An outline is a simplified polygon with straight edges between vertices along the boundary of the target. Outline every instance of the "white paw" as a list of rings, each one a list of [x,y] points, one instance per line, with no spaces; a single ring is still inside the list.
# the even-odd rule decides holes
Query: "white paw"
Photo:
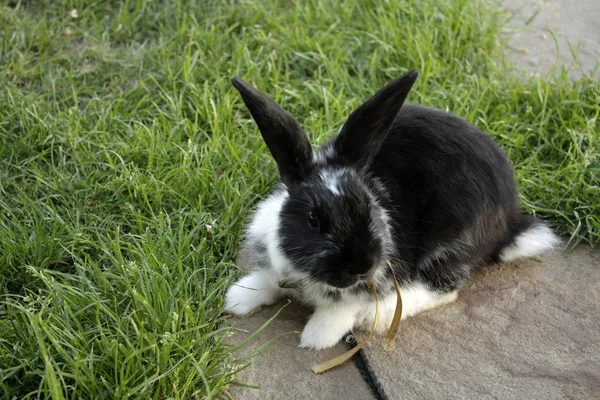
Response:
[[[340,307],[340,308],[325,310],[317,310],[311,317],[305,327],[301,335],[299,347],[320,350],[330,348],[337,344],[343,337],[347,333],[352,329],[355,323],[356,310],[351,307]]]
[[[239,280],[236,284],[232,285],[228,290],[226,294],[225,311],[237,315],[248,315],[262,306],[272,304],[276,301],[280,291],[279,287],[274,287],[266,278],[265,272],[261,271],[255,271]]]
[[[251,291],[243,287],[233,285],[228,290],[226,294],[225,311],[237,315],[247,315],[256,310],[261,305],[254,302]]]
[[[457,290],[447,293],[441,293],[430,289],[424,284],[416,282],[410,285],[409,287],[401,289],[403,304],[403,318],[413,316],[423,311],[439,307],[452,302],[456,300],[458,296],[458,292]]]
[[[330,331],[315,329],[307,325],[301,335],[299,347],[317,350],[321,350],[330,348],[336,345],[342,338],[345,332],[343,334],[336,331]]]

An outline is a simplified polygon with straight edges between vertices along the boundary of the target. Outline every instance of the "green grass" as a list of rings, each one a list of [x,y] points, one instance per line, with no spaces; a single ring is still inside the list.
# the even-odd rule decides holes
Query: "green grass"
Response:
[[[240,366],[224,343],[228,332],[221,315],[224,290],[236,272],[233,263],[243,220],[276,179],[276,168],[228,78],[237,73],[270,94],[301,121],[313,141],[319,143],[334,133],[351,110],[383,84],[413,67],[422,73],[408,101],[444,108],[466,118],[498,140],[516,167],[525,209],[546,219],[572,243],[598,244],[600,240],[600,84],[589,77],[570,84],[562,71],[556,79],[541,77],[524,81],[503,61],[502,14],[488,4],[464,0],[254,1],[103,1],[67,0],[44,2],[0,0],[0,373],[3,398],[184,398],[221,397]],[[69,17],[70,9],[78,9],[78,18]]]

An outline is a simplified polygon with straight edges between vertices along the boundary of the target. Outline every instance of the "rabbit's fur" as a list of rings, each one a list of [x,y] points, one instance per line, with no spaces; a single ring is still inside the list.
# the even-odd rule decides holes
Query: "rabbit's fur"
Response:
[[[462,119],[442,111],[403,103],[417,77],[416,71],[411,71],[386,86],[351,114],[339,133],[318,149],[313,149],[298,123],[271,99],[239,78],[232,79],[256,122],[267,145],[278,165],[281,179],[270,195],[259,205],[247,228],[242,250],[244,266],[251,272],[228,289],[225,309],[234,314],[248,314],[263,305],[271,304],[284,296],[293,296],[316,309],[301,335],[300,346],[320,350],[333,346],[352,328],[371,327],[374,317],[374,298],[366,283],[374,282],[381,300],[379,332],[387,330],[394,314],[396,296],[389,260],[401,289],[403,304],[403,318],[455,300],[459,289],[475,269],[496,263],[536,255],[555,246],[559,240],[546,225],[520,212],[517,188],[512,168],[502,151],[490,138]]]

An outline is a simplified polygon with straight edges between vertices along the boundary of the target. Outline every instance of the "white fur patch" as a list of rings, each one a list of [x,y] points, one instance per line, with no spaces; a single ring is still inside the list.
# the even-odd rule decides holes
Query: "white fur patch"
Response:
[[[319,164],[325,164],[326,162],[326,158],[324,152],[319,149],[313,152],[313,159],[314,163]]]
[[[402,299],[402,320],[411,317],[423,311],[441,306],[452,302],[456,300],[458,296],[458,291],[446,293],[440,293],[430,289],[424,284],[420,282],[414,282],[409,285],[400,288]],[[389,329],[396,309],[397,295],[393,291],[390,295],[380,301],[380,310],[379,323],[376,329],[377,333],[385,333]],[[371,329],[374,322],[375,312],[375,305],[374,302],[367,306],[363,315],[359,318],[360,324],[360,328],[367,331]]]
[[[557,246],[560,242],[559,238],[554,234],[550,228],[543,224],[538,223],[529,229],[519,234],[511,245],[502,250],[500,257],[503,262],[519,259],[531,257],[538,255]]]
[[[280,190],[272,193],[263,201],[259,205],[248,228],[248,235],[259,239],[276,237],[279,224],[279,215],[285,201],[288,197],[288,194],[286,190]]]
[[[344,172],[337,169],[331,169],[327,168],[321,172],[321,177],[323,181],[332,194],[338,196],[342,195],[341,182],[341,177]]]
[[[357,301],[349,301],[333,304],[328,307],[321,307],[316,309],[303,330],[300,340],[300,347],[319,350],[329,348],[337,344],[345,333],[349,332],[355,324],[357,315],[360,311],[362,307],[361,303]]]
[[[271,282],[268,275],[269,271],[257,270],[242,278],[235,284],[228,289],[226,296],[225,310],[233,314],[240,315],[246,315],[251,313],[263,305],[270,305],[277,301],[281,291],[278,286],[274,286]]]
[[[430,289],[424,284],[420,282],[415,282],[409,286],[401,289],[401,293],[403,305],[403,316],[404,318],[416,315],[420,312],[430,309],[455,301],[458,295],[456,291],[445,293],[441,293]],[[393,297],[394,302],[396,301],[394,292]]]
[[[313,152],[313,159],[315,163],[325,165],[327,164],[328,160],[331,160],[335,158],[335,151],[334,147],[330,145],[331,146],[321,147],[317,149]]]
[[[278,282],[283,276],[283,272],[289,268],[289,261],[279,249],[279,242],[278,231],[280,223],[280,215],[282,207],[289,195],[286,190],[274,192],[259,205],[248,228],[248,236],[259,240],[267,244],[267,250],[273,271],[276,274],[271,273],[269,277],[273,283]]]

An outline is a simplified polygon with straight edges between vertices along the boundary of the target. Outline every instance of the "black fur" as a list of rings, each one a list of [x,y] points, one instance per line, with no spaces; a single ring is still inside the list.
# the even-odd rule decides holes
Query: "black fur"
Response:
[[[510,243],[516,235],[530,227],[535,221],[520,214],[517,187],[510,164],[500,148],[486,135],[464,120],[445,112],[415,105],[401,106],[418,75],[411,71],[385,87],[355,111],[338,134],[314,153],[298,124],[270,99],[238,78],[233,81],[254,117],[278,165],[289,196],[281,211],[279,232],[280,248],[296,268],[308,272],[312,278],[338,288],[348,287],[358,281],[372,278],[376,268],[385,268],[387,259],[393,262],[396,277],[401,284],[418,280],[443,293],[459,288],[474,269],[499,260],[500,251]],[[334,174],[340,193],[336,195],[323,175]],[[310,225],[308,216],[312,211],[319,217],[318,229]],[[383,290],[391,290],[391,273],[387,271],[388,282],[381,284]],[[352,291],[367,291],[367,285],[354,285]],[[331,296],[335,298],[338,292],[333,290]]]
[[[351,113],[337,138],[332,144],[337,155],[336,163],[349,165],[360,168],[367,167],[372,159],[379,151],[394,120],[418,76],[417,72],[413,70],[388,84],[353,112]]]
[[[310,175],[306,177],[302,184],[288,186],[289,200],[284,204],[280,217],[281,222],[279,235],[281,249],[297,268],[303,269],[316,278],[337,287],[346,287],[356,283],[357,275],[366,274],[375,266],[381,263],[383,254],[382,241],[377,232],[378,215],[372,215],[371,201],[364,185],[357,179],[353,179],[350,173],[340,175],[340,185],[343,195],[338,197],[329,191],[320,174],[327,171],[325,167],[315,167]],[[311,226],[307,217],[311,211],[316,213],[320,221],[320,229]]]
[[[404,107],[398,115],[380,151],[370,166],[369,172],[380,179],[390,195],[390,201],[381,205],[392,212],[391,222],[395,241],[403,246],[396,254],[414,278],[420,278],[434,287],[444,291],[455,289],[469,276],[472,269],[483,264],[523,228],[515,229],[523,219],[519,209],[518,194],[511,166],[502,151],[490,138],[462,119],[438,110],[413,105]],[[445,245],[449,249],[430,261],[431,254]]]

